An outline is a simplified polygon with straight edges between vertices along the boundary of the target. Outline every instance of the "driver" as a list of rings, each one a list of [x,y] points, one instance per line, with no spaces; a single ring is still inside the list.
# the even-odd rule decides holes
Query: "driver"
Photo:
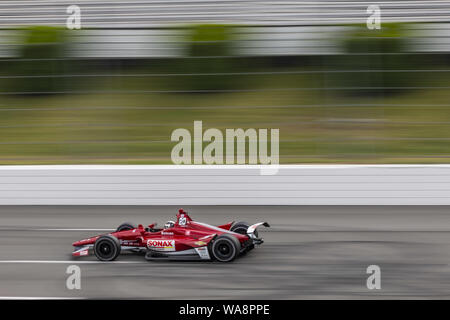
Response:
[[[171,220],[167,221],[164,226],[164,229],[166,229],[174,227],[176,224],[180,226],[184,226],[188,224],[188,223],[193,220],[189,217],[188,213],[181,208],[180,210],[179,208],[179,212],[177,215],[177,222],[175,222]]]
[[[167,221],[164,226],[164,229],[166,229],[174,227],[175,223],[176,222],[169,220],[171,221]]]

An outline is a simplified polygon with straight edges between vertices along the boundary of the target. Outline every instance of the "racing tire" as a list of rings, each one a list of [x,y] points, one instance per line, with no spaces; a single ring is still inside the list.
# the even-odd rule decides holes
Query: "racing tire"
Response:
[[[118,239],[110,234],[101,236],[95,241],[93,249],[94,249],[94,253],[98,260],[103,261],[112,261],[116,259],[120,253],[121,249],[120,243]]]
[[[239,240],[233,236],[228,234],[222,234],[215,238],[210,247],[211,254],[217,261],[222,262],[231,262],[239,255],[241,246]]]
[[[243,221],[234,223],[230,229],[230,231],[232,231],[240,234],[247,235],[247,231],[250,226],[250,224],[246,222],[241,222]],[[254,245],[251,245],[245,250],[240,254],[245,255],[248,253],[248,252],[254,249]],[[257,238],[258,237],[258,233],[256,229],[254,232],[254,234]]]
[[[240,221],[242,222],[240,222],[234,223],[230,229],[230,231],[245,235],[247,234],[247,230],[250,225],[249,223]],[[256,237],[258,237],[258,233],[255,229],[254,233]]]
[[[116,232],[130,230],[135,229],[136,227],[133,223],[129,222],[124,222],[126,223],[122,223],[118,228],[117,226]]]

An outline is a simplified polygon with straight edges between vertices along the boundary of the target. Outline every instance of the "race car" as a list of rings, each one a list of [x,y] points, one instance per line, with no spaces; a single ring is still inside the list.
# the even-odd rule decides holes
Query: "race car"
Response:
[[[244,254],[263,243],[263,239],[258,237],[257,227],[262,226],[269,227],[268,222],[261,222],[251,225],[245,222],[231,222],[223,225],[215,226],[204,223],[193,221],[187,212],[180,208],[176,222],[169,221],[160,229],[156,228],[156,224],[151,224],[146,228],[141,225],[136,226],[131,223],[124,223],[119,226],[116,231],[109,234],[100,235],[74,242],[75,249],[71,255],[75,257],[88,256],[91,248],[99,261],[114,261],[123,250],[139,253],[145,253],[145,259],[150,260],[215,260],[221,262],[230,262],[240,255]]]

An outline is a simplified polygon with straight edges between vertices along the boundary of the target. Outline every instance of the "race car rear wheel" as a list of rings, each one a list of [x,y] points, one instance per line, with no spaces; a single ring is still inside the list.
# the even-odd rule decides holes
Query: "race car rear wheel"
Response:
[[[118,239],[111,235],[103,235],[98,238],[94,244],[94,253],[99,260],[104,261],[111,261],[115,260],[120,253],[121,249],[120,243]]]
[[[136,227],[133,223],[129,222],[124,222],[126,223],[122,223],[116,230],[117,232],[122,231],[135,229]]]
[[[212,254],[215,259],[221,262],[230,262],[234,260],[239,254],[241,245],[239,241],[234,236],[227,234],[222,234],[217,237],[212,243],[210,248]]]
[[[247,230],[250,226],[250,224],[246,222],[241,222],[243,221],[235,223],[234,223],[230,229],[230,231],[236,232],[237,233],[246,235],[247,234]],[[256,230],[255,229],[254,233],[257,238],[258,236],[258,234]]]

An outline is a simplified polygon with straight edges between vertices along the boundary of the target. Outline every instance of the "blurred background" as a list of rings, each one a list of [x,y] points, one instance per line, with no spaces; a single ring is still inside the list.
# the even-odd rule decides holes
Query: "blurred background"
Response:
[[[171,132],[179,127],[193,130],[193,120],[203,120],[203,128],[280,128],[280,163],[450,163],[450,1],[305,1],[301,0],[285,1],[190,0],[170,1],[141,0],[137,1],[40,1],[0,0],[0,164],[171,164],[170,153],[175,143],[170,141]],[[378,3],[381,10],[381,29],[369,30],[366,25],[367,6]],[[66,29],[68,5],[78,5],[81,10],[81,30]]]

